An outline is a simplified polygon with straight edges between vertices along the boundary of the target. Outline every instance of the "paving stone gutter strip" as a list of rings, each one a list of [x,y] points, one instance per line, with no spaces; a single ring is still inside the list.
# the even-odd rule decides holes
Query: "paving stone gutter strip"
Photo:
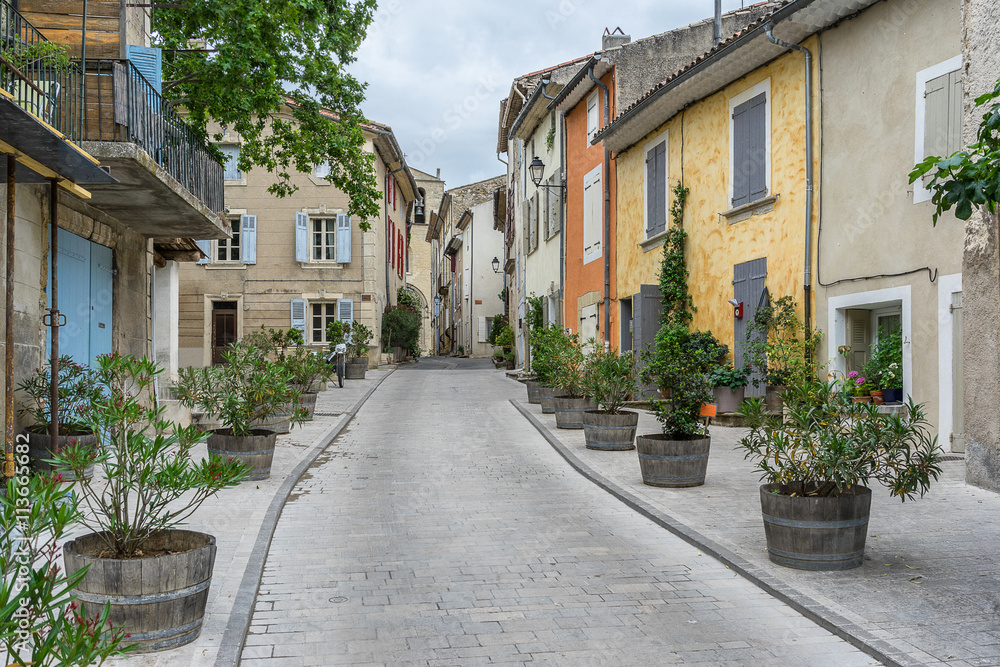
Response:
[[[633,509],[680,538],[721,562],[769,594],[780,600],[828,631],[842,638],[857,648],[890,667],[910,667],[919,664],[893,647],[808,596],[804,595],[766,572],[626,490],[610,479],[600,474],[581,460],[531,412],[519,401],[510,398],[511,403],[564,459],[582,475]]]
[[[378,388],[384,380],[392,374],[394,367],[390,367],[385,375],[349,410],[342,417],[335,426],[328,431],[314,448],[289,474],[271,501],[259,531],[230,614],[228,624],[221,641],[215,663],[216,667],[236,667],[239,663],[251,622],[254,606],[267,556],[276,526],[287,499],[306,471],[350,422],[368,399]]]

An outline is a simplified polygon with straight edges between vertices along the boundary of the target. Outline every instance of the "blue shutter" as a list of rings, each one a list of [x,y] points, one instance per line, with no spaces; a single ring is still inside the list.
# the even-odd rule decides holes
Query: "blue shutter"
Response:
[[[162,93],[162,56],[160,48],[132,45],[127,45],[127,57],[157,93]]]
[[[750,101],[735,107],[733,114],[733,172],[731,176],[733,185],[733,195],[732,204],[734,208],[750,202],[750,185],[749,170],[750,154],[749,117],[748,113]]]
[[[309,218],[307,213],[301,212],[296,212],[295,231],[296,262],[309,262],[308,224]]]
[[[195,242],[199,248],[206,256],[205,258],[198,261],[197,264],[207,264],[211,262],[211,240],[199,240]]]
[[[338,214],[337,219],[337,236],[336,240],[337,246],[337,261],[340,263],[350,263],[352,251],[351,246],[351,225],[350,216],[346,214]]]
[[[337,317],[338,321],[345,323],[349,325],[353,324],[353,301],[350,299],[339,299],[337,302]],[[352,337],[349,331],[346,343],[350,344],[352,341]]]
[[[734,319],[734,339],[733,343],[734,363],[737,368],[742,368],[746,362],[745,353],[747,327],[753,321],[764,290],[767,272],[767,258],[760,258],[734,266],[733,286],[735,299],[743,304],[743,318]],[[754,373],[750,378],[751,384],[746,387],[747,395],[753,397],[763,396],[765,388],[762,375]],[[752,384],[756,380],[758,386]]]
[[[242,175],[238,166],[238,161],[240,153],[240,147],[237,145],[221,145],[219,147],[226,157],[226,161],[224,165],[224,180],[242,180]]]
[[[666,226],[666,141],[659,143],[647,153],[646,163],[647,167],[647,186],[646,190],[647,206],[647,238],[663,232]]]
[[[306,315],[307,303],[306,299],[292,299],[290,303],[290,324],[291,328],[299,329],[305,338],[306,332]]]
[[[257,216],[244,214],[241,218],[240,243],[240,261],[244,264],[256,264],[256,234]]]
[[[749,145],[749,201],[752,202],[767,196],[766,177],[767,160],[766,155],[766,98],[764,93],[750,100],[748,113]]]

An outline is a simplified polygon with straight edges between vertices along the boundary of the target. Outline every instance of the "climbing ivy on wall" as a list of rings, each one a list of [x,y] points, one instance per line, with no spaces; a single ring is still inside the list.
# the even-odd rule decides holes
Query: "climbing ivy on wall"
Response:
[[[678,324],[687,324],[691,321],[695,308],[687,286],[688,275],[684,254],[686,235],[683,227],[684,207],[689,190],[679,181],[672,189],[674,199],[670,209],[670,224],[665,236],[659,286],[663,297],[662,305],[661,324],[665,325]]]

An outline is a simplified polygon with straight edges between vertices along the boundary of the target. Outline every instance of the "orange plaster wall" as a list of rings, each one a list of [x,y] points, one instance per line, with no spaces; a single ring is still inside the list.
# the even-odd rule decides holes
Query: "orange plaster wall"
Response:
[[[603,179],[610,179],[610,242],[608,248],[602,248],[602,256],[584,265],[583,260],[583,188],[585,175],[599,165],[603,165],[604,150],[601,144],[591,146],[587,139],[586,101],[592,91],[588,91],[581,101],[566,114],[567,210],[566,233],[566,274],[564,308],[564,323],[575,333],[579,332],[580,313],[578,307],[578,298],[590,292],[600,292],[601,301],[598,311],[598,337],[603,338],[605,315],[603,302],[605,253],[610,253],[611,343],[613,348],[618,348],[618,307],[616,289],[616,210],[617,185],[615,177],[615,160],[610,161],[609,174],[602,174]],[[611,118],[615,118],[614,79],[612,70],[602,78],[602,82],[609,87],[611,100]],[[601,88],[594,86],[598,93],[598,109],[599,127],[604,127],[604,94]],[[602,200],[604,185],[602,180]]]

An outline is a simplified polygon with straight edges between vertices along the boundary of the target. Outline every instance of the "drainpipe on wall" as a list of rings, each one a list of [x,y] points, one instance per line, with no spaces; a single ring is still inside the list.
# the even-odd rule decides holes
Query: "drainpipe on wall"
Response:
[[[60,316],[58,307],[58,182],[54,179],[50,181],[49,203],[50,221],[50,268],[51,272],[50,289],[51,306],[47,316],[51,332],[50,381],[50,443],[51,451],[58,452],[59,422],[59,338]]]
[[[604,188],[604,235],[603,244],[604,266],[604,341],[606,346],[610,344],[610,253],[609,249],[610,243],[610,165],[609,152],[605,144],[604,149],[604,158],[602,179]],[[604,128],[610,124],[610,111],[609,88],[594,76],[592,64],[587,71],[591,80],[604,91]]]
[[[805,66],[806,160],[806,199],[805,232],[804,281],[804,317],[805,325],[807,332],[811,327],[811,238],[813,195],[813,138],[812,79],[812,54],[809,49],[800,45],[793,44],[774,37],[772,33],[774,25],[772,21],[765,26],[765,32],[769,41],[774,44],[785,48],[802,52],[805,57]]]
[[[6,159],[7,166],[6,183],[6,255],[5,327],[5,457],[3,471],[4,476],[11,478],[15,476],[16,470],[14,459],[14,429],[13,425],[14,413],[13,360],[13,306],[14,278],[14,253],[16,160],[14,154],[7,154]]]
[[[722,0],[715,0],[714,27],[714,46],[717,46],[722,40],[721,33],[722,35]]]

